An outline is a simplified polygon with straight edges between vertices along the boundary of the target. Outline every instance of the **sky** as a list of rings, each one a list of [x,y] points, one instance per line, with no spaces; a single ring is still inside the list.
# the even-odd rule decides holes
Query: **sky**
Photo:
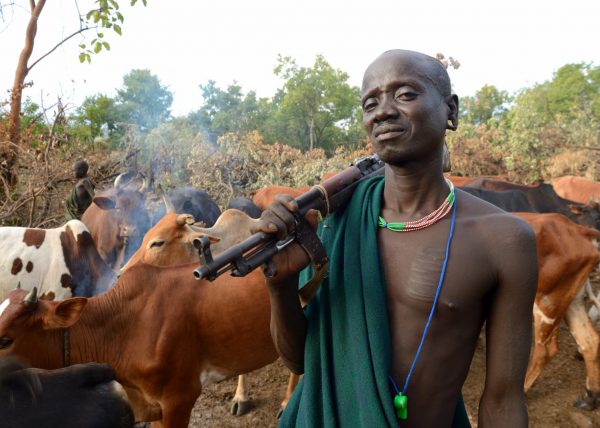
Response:
[[[80,37],[76,37],[34,67],[26,80],[35,84],[24,93],[38,103],[50,107],[60,95],[63,103],[75,107],[87,96],[100,93],[115,97],[117,89],[122,87],[123,76],[133,69],[149,69],[174,95],[172,110],[173,115],[184,115],[199,108],[203,102],[199,85],[213,80],[223,89],[235,81],[247,92],[254,89],[260,97],[271,97],[283,83],[273,72],[279,54],[293,57],[300,66],[312,67],[316,55],[322,54],[333,67],[348,72],[350,84],[360,86],[363,72],[369,63],[385,50],[398,48],[415,50],[434,56],[438,51],[455,58],[462,64],[459,69],[450,71],[454,92],[461,96],[471,96],[486,83],[511,92],[551,79],[554,72],[564,64],[584,62],[600,65],[600,0],[515,0],[491,1],[376,0],[371,2],[350,0],[178,0],[174,1],[148,0],[148,6],[129,7],[129,0],[120,0],[121,10],[125,18],[122,37],[105,31],[111,50],[92,57],[92,64],[80,64],[78,58]],[[15,0],[16,6],[2,9],[4,18],[0,23],[0,95],[5,98],[12,85],[17,60],[24,43],[24,34],[29,12],[26,1]],[[47,2],[39,20],[36,44],[30,63],[50,49],[60,38],[77,28],[78,20],[74,0],[53,0]],[[89,10],[92,0],[80,0],[80,10]]]

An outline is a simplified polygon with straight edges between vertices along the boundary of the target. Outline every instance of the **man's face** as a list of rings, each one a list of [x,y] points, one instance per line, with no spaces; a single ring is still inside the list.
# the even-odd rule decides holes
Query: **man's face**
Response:
[[[363,110],[363,123],[376,151],[384,161],[393,165],[399,165],[411,161],[422,160],[441,155],[441,149],[451,109],[448,103],[453,98],[445,99],[432,81],[432,64],[417,54],[408,52],[385,54],[379,58],[367,69],[363,81],[361,101]]]

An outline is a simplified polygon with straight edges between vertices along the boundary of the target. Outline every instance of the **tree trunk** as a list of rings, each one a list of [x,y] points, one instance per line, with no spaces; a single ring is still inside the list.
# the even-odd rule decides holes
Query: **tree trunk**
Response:
[[[312,151],[314,147],[314,117],[311,117],[310,119],[309,132],[309,150],[311,150]]]
[[[25,45],[20,55],[17,66],[11,96],[11,107],[8,119],[9,132],[8,139],[11,144],[8,148],[8,158],[6,164],[2,165],[3,169],[2,174],[11,188],[16,184],[17,178],[18,154],[18,148],[20,141],[21,108],[22,98],[22,93],[25,79],[29,71],[28,62],[31,56],[37,31],[37,22],[40,14],[47,0],[39,0],[36,5],[35,0],[29,0],[31,14],[28,25],[26,30]]]

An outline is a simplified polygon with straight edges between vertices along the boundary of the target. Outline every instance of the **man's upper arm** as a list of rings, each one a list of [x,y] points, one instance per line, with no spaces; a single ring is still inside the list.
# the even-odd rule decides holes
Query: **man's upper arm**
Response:
[[[537,260],[535,236],[528,224],[519,219],[513,219],[502,232],[503,237],[496,241],[492,252],[498,271],[498,283],[491,297],[486,325],[486,379],[481,411],[493,411],[493,408],[520,412],[512,406],[524,407],[523,396],[523,385],[531,344],[532,310],[537,284],[538,264]],[[502,416],[496,414],[493,418]]]

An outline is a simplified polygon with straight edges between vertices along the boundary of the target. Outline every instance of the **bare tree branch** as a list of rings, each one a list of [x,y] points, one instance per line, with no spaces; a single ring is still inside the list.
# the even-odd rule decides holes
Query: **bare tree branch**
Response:
[[[31,70],[34,66],[56,50],[56,49],[75,36],[84,32],[91,29],[98,29],[98,25],[93,27],[83,27],[76,31],[71,34],[59,42],[52,48],[47,52],[35,61],[28,67],[28,71],[32,71]]]

